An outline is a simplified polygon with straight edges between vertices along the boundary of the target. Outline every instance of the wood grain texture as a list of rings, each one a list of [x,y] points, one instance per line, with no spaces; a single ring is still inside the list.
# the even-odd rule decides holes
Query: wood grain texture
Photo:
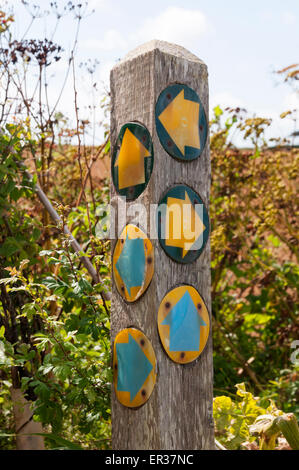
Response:
[[[32,403],[26,400],[20,388],[12,388],[10,389],[13,406],[14,417],[16,437],[16,450],[45,450],[44,437],[36,434],[41,434],[44,432],[40,422],[35,422],[33,419]]]
[[[159,339],[157,324],[157,314],[161,300],[171,288],[184,283],[190,284],[196,288],[203,298],[207,308],[211,313],[210,282],[210,242],[208,242],[203,252],[195,262],[185,265],[175,263],[164,253],[157,239],[151,239],[155,249],[155,272],[147,292],[135,303],[127,304],[118,293],[114,284],[112,290],[111,325],[111,342],[121,329],[133,326],[142,330],[150,340],[155,350],[158,366],[157,382],[149,401],[142,407],[136,410],[129,409],[119,404],[112,389],[112,441],[114,449],[162,449],[167,450],[182,449],[214,449],[214,428],[212,416],[213,376],[213,365],[211,332],[205,349],[196,361],[188,365],[180,365],[172,362],[164,351]],[[161,91],[168,85],[176,82],[186,84],[195,90],[203,103],[207,117],[209,116],[208,103],[208,75],[206,65],[195,56],[179,46],[159,41],[151,41],[132,52],[111,70],[111,137],[112,147],[116,140],[121,126],[129,121],[138,121],[147,127],[152,137],[154,146],[154,169],[148,186],[138,199],[127,204],[127,210],[136,202],[144,204],[147,209],[147,227],[143,227],[149,236],[150,210],[150,203],[158,204],[163,193],[174,184],[185,183],[199,193],[208,209],[211,173],[208,139],[202,155],[192,162],[180,162],[173,159],[162,148],[155,129],[155,104]],[[118,197],[112,184],[111,191],[111,200],[117,215],[117,203]],[[116,228],[118,234],[123,228],[123,221]],[[126,223],[132,222],[132,217],[127,216]],[[116,241],[112,240],[112,254]]]

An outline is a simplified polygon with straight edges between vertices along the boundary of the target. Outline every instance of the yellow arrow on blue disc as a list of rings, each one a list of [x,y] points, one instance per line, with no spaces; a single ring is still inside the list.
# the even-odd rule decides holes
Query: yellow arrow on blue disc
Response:
[[[180,184],[172,187],[166,192],[159,202],[157,210],[157,222],[159,242],[167,255],[177,262],[186,264],[192,262],[198,258],[206,245],[209,234],[209,219],[208,212],[200,196],[189,186]]]
[[[111,172],[114,185],[116,190],[120,195],[124,196],[129,200],[136,199],[145,189],[150,179],[153,167],[154,154],[152,140],[149,132],[146,127],[138,123],[130,122],[122,126],[115,144],[113,150],[111,162]]]
[[[203,104],[195,91],[186,85],[182,84],[173,84],[164,89],[159,96],[156,105],[155,113],[156,127],[160,141],[165,150],[173,157],[180,160],[187,161],[193,160],[199,157],[203,151],[206,142],[208,126]]]
[[[183,364],[194,361],[202,352],[206,344],[208,338],[210,325],[209,315],[204,302],[197,290],[193,287],[188,285],[182,285],[168,292],[161,302],[158,313],[158,328],[161,341],[166,352],[173,361]]]
[[[149,340],[141,331],[134,328],[129,328],[121,331],[116,337],[114,343],[114,354],[113,359],[114,381],[115,392],[119,401],[125,406],[134,408],[143,405],[149,398],[153,390],[156,380],[156,360],[154,351]]]

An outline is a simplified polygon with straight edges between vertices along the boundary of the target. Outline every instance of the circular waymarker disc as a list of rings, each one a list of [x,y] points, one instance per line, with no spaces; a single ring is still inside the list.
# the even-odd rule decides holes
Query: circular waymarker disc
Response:
[[[113,357],[113,363],[114,385],[117,398],[122,405],[133,408],[143,405],[149,398],[152,392],[156,382],[156,357],[152,346],[149,340],[141,331],[134,328],[128,328],[119,332],[116,337],[114,342]]]
[[[158,236],[160,244],[168,256],[177,262],[185,264],[190,263],[197,259],[203,250],[207,242],[209,234],[209,218],[207,210],[200,196],[192,189],[185,185],[176,185],[167,191],[160,201],[157,210],[157,218]]]
[[[164,149],[174,158],[185,161],[190,161],[199,157],[203,151],[206,142],[208,130],[207,120],[202,102],[195,91],[186,85],[180,84],[173,84],[164,89],[159,96],[156,105],[155,113],[156,127],[160,141]]]
[[[119,293],[127,302],[134,302],[146,291],[151,281],[154,271],[154,250],[151,242],[140,228],[132,224],[128,224],[122,232],[116,244],[113,256],[113,273],[116,286]]]
[[[149,132],[146,127],[138,123],[130,122],[123,125],[119,133],[118,138],[113,151],[111,165],[111,171],[113,182],[117,192],[122,196],[124,196],[129,200],[134,200],[144,191],[150,179],[153,167],[154,156],[152,140]]]
[[[186,285],[182,285],[168,292],[161,302],[158,313],[158,328],[161,341],[168,356],[176,363],[185,364],[194,361],[202,352],[206,344],[209,335],[210,325],[209,315],[203,300],[198,292],[194,287]]]

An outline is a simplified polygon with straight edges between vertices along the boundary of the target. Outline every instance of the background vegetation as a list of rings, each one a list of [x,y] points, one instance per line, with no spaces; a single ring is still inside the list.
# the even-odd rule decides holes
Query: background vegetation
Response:
[[[98,215],[97,206],[108,202],[110,181],[95,179],[93,169],[95,164],[109,157],[109,132],[105,129],[105,139],[100,147],[85,145],[85,137],[95,123],[82,120],[78,113],[76,79],[76,50],[80,25],[86,13],[86,4],[67,2],[62,13],[72,15],[77,26],[73,47],[66,61],[66,76],[71,76],[74,87],[74,126],[59,111],[59,101],[51,107],[47,99],[49,86],[47,75],[51,64],[61,60],[62,48],[52,40],[18,40],[12,37],[11,28],[15,16],[7,8],[0,12],[0,73],[1,87],[0,122],[0,377],[0,449],[14,449],[16,436],[11,388],[21,388],[26,398],[34,403],[34,420],[42,422],[47,448],[65,448],[104,449],[110,447],[110,382],[109,303],[102,294],[110,289],[110,261],[109,242],[96,238],[97,223],[105,214]],[[298,150],[293,141],[265,141],[265,131],[271,124],[271,120],[248,116],[245,110],[215,108],[211,124],[212,190],[210,211],[212,226],[212,280],[215,393],[214,411],[217,440],[228,449],[287,448],[280,431],[271,439],[251,427],[262,414],[278,418],[283,412],[298,415],[299,364],[293,342],[299,338],[298,311],[298,202],[296,191],[298,176]],[[40,185],[95,266],[99,282],[92,281],[63,231],[63,224],[55,227],[36,197],[34,187],[36,183]],[[280,71],[282,79],[295,88],[299,77],[298,67],[292,66]],[[102,106],[104,113],[108,111],[109,96],[99,98],[95,95],[91,107]],[[232,135],[242,134],[247,150],[233,147]],[[59,23],[64,18],[54,1],[50,8]],[[280,118],[296,120],[296,110],[287,110]],[[37,78],[35,87],[27,87],[34,68]],[[35,22],[38,18],[35,7],[25,2]],[[94,78],[96,64],[87,63],[87,72]],[[35,176],[29,180],[25,167]]]

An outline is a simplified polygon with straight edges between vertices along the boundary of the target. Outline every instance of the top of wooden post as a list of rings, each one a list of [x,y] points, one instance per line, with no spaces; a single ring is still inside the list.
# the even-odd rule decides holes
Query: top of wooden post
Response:
[[[195,55],[183,47],[176,44],[170,43],[165,41],[159,40],[154,39],[141,45],[137,47],[131,51],[112,68],[115,68],[124,63],[146,54],[153,51],[158,50],[163,53],[174,56],[179,58],[184,59],[206,65],[204,62]]]

